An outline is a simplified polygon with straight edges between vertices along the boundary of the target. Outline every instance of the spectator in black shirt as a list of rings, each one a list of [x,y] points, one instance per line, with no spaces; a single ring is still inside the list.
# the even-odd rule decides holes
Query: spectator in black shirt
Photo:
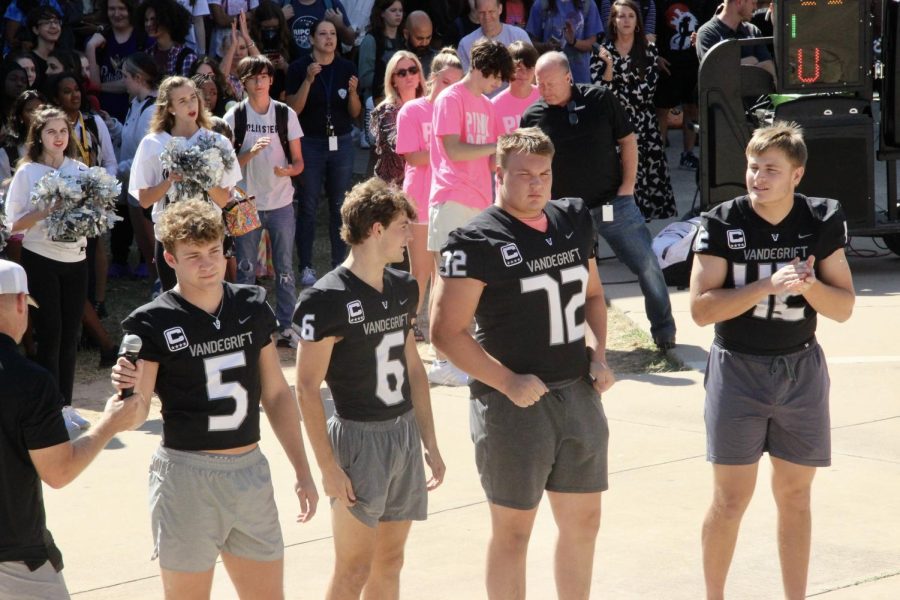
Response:
[[[62,415],[63,400],[51,373],[19,354],[17,347],[28,325],[28,307],[35,304],[28,292],[26,275],[22,266],[0,259],[0,478],[4,483],[0,488],[0,598],[39,598],[49,600],[69,598],[62,575],[62,557],[46,527],[41,485],[42,481],[54,488],[63,487],[76,478],[116,433],[133,427],[136,423],[137,395],[124,401],[114,395],[108,401],[99,422],[75,441],[70,441]]]
[[[699,28],[696,45],[698,56],[701,61],[706,53],[719,42],[730,39],[741,39],[762,37],[760,30],[754,25],[750,23],[756,4],[755,0],[726,0],[722,11]],[[741,49],[741,64],[759,66],[775,76],[774,64],[771,55],[765,45],[747,46]]]

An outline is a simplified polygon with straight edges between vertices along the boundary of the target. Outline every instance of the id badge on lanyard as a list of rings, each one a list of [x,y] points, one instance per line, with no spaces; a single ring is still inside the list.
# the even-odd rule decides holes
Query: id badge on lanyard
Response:
[[[324,76],[319,77],[325,89],[326,109],[326,125],[325,130],[328,141],[328,148],[329,152],[336,152],[338,149],[338,141],[332,121],[331,110],[331,93],[334,75],[333,69],[329,74],[327,85]]]

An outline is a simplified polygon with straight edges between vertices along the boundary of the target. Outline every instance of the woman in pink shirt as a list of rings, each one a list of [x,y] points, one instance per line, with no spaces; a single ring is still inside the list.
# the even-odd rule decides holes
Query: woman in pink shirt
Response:
[[[518,129],[522,115],[529,106],[541,97],[537,87],[534,83],[536,62],[538,58],[538,52],[531,44],[520,41],[515,41],[508,48],[514,64],[514,74],[507,89],[491,99],[493,105],[497,129],[496,136],[500,136]]]
[[[416,311],[421,311],[422,302],[425,296],[425,287],[430,276],[433,283],[434,263],[431,253],[427,249],[427,235],[431,172],[429,150],[434,102],[440,93],[447,87],[460,80],[463,75],[462,65],[455,50],[451,48],[443,48],[432,61],[427,95],[408,102],[401,107],[397,117],[396,153],[404,158],[406,163],[403,189],[414,201],[417,208],[417,221],[413,226],[413,235],[409,249],[411,273],[419,284],[419,304]],[[415,324],[414,330],[417,341],[424,341],[424,336]]]

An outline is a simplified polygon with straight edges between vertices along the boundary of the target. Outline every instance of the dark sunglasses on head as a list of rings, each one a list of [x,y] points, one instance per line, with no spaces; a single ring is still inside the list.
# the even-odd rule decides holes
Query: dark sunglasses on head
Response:
[[[394,72],[394,75],[401,78],[406,77],[407,74],[413,75],[417,75],[419,72],[419,68],[414,65],[404,69],[399,69]]]
[[[576,107],[575,101],[572,100],[567,103],[566,107],[568,112],[568,117],[570,125],[574,126],[578,124],[579,122],[578,116],[575,111]]]

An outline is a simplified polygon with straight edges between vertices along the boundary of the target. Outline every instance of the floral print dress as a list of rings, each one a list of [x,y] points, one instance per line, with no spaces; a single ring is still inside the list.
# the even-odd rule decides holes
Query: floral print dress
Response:
[[[613,42],[607,41],[604,45],[613,58],[613,77],[611,82],[602,81],[602,69],[604,65],[597,52],[593,52],[591,58],[591,82],[609,87],[625,110],[635,129],[638,147],[638,164],[634,198],[646,220],[668,218],[677,214],[667,161],[659,129],[653,100],[659,75],[656,60],[659,53],[653,44],[649,44],[646,51],[647,65],[638,72],[631,56],[620,56]]]
[[[370,131],[374,140],[373,150],[377,158],[374,170],[376,176],[387,182],[402,186],[405,173],[405,159],[396,153],[398,106],[384,102],[378,105],[372,113],[370,124]]]

